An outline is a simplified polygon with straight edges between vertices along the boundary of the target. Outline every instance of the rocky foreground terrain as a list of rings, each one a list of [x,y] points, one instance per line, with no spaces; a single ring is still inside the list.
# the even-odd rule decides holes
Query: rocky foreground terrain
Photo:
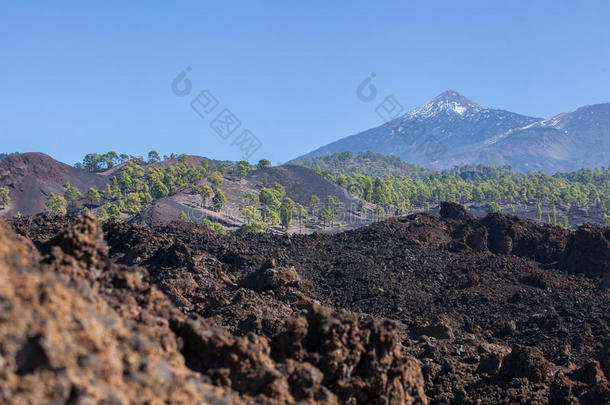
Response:
[[[0,224],[0,403],[19,404],[253,404],[428,404],[492,404],[503,403],[602,404],[610,402],[610,229],[584,226],[573,232],[550,226],[539,226],[518,217],[493,214],[483,218],[475,218],[457,204],[442,204],[440,217],[420,214],[396,218],[338,234],[221,236],[195,224],[177,223],[152,228],[122,223],[99,225],[93,217],[67,218],[24,217]]]

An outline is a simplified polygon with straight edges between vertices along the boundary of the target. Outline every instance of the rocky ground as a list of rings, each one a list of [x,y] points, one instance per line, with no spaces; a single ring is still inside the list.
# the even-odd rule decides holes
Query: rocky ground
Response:
[[[0,228],[0,403],[230,403],[465,404],[525,403],[540,404],[602,404],[610,402],[610,292],[610,229],[586,226],[574,231],[538,225],[516,217],[496,214],[477,219],[456,204],[443,204],[440,217],[420,214],[397,218],[338,234],[221,236],[195,224],[177,223],[152,228],[127,224],[108,224],[102,229],[94,219],[23,217]]]

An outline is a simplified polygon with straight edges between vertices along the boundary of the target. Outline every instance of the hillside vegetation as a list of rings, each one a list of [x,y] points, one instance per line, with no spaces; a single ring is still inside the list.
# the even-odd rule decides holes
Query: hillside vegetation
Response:
[[[330,180],[347,189],[363,201],[376,204],[378,216],[402,214],[418,209],[428,209],[444,200],[466,204],[479,204],[491,211],[495,211],[489,203],[496,203],[501,209],[510,213],[526,210],[535,210],[537,220],[565,226],[576,225],[580,222],[610,223],[610,170],[605,167],[593,169],[585,168],[573,172],[550,175],[534,172],[522,173],[513,171],[510,166],[468,165],[440,171],[435,171],[403,162],[397,157],[368,152],[355,156],[350,152],[342,152],[318,158],[297,160],[291,163],[311,167]]]

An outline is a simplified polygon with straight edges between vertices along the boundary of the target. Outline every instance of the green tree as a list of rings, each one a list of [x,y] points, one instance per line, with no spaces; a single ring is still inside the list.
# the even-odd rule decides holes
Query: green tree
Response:
[[[212,200],[212,205],[215,211],[219,211],[223,208],[227,201],[225,194],[220,190],[216,188],[214,196]]]
[[[487,213],[497,213],[501,212],[501,208],[499,204],[496,202],[490,201],[492,202],[488,202],[485,207]]]
[[[211,230],[216,233],[222,235],[226,234],[226,228],[222,225],[219,223],[213,222],[206,218],[202,220],[202,225],[203,225]]]
[[[291,225],[293,216],[295,213],[295,204],[293,200],[287,197],[282,201],[280,208],[279,213],[281,225],[286,232]]]
[[[206,207],[208,199],[212,197],[214,195],[214,191],[210,186],[204,185],[199,188],[199,193],[202,199],[202,206]]]
[[[96,215],[100,223],[104,224],[104,223],[108,222],[110,217],[106,208],[106,206],[104,206],[97,210]]]
[[[179,215],[179,220],[182,221],[188,222],[189,220],[188,216],[187,215],[184,211],[181,211]]]
[[[325,208],[321,211],[319,216],[324,225],[328,225],[329,224],[332,226],[333,217],[332,212],[332,210],[328,208]]]
[[[244,198],[248,199],[247,200],[249,205],[259,206],[257,205],[260,204],[259,196],[252,192],[249,192],[244,195]]]
[[[557,226],[557,214],[555,205],[553,205],[552,208],[552,221],[553,225]]]
[[[90,203],[93,204],[99,204],[101,201],[101,196],[98,190],[94,188],[90,188],[87,193],[87,197]]]
[[[101,194],[102,199],[106,201],[111,201],[113,198],[114,194],[110,184],[106,184],[105,188],[104,189]]]
[[[266,231],[268,227],[263,221],[262,215],[259,208],[253,205],[246,205],[241,211],[245,219],[246,223],[241,226],[238,231],[241,233],[262,233]]]
[[[106,165],[106,169],[108,169],[114,167],[118,162],[119,161],[119,157],[116,152],[112,151],[110,151],[103,155],[102,156],[102,160],[105,165]]]
[[[64,193],[64,197],[67,202],[67,213],[71,215],[78,215],[78,210],[76,205],[77,201],[82,200],[82,195],[78,188],[72,186],[68,181],[64,186],[66,189]]]
[[[61,215],[65,215],[66,211],[67,201],[63,196],[52,193],[50,197],[47,200],[45,204],[48,211],[49,216],[54,217]]]
[[[241,212],[247,224],[251,224],[253,222],[257,221],[261,221],[262,219],[260,211],[256,206],[251,205],[247,205],[241,209]]]
[[[253,221],[255,222],[242,224],[240,227],[237,231],[239,233],[263,233],[267,231],[268,230],[268,226],[264,222],[258,221]]]
[[[338,217],[341,211],[343,204],[339,198],[330,194],[327,198],[326,208],[328,211],[326,218],[330,217],[330,224],[332,228],[334,219]]]
[[[86,154],[82,162],[83,163],[76,166],[90,172],[101,170],[102,159],[101,155],[95,153]]]
[[[309,204],[310,215],[315,218],[318,214],[318,210],[320,202],[320,198],[316,195],[311,195],[311,196]]]
[[[223,182],[223,178],[220,172],[214,171],[208,178],[208,180],[213,187],[219,187]]]
[[[540,203],[538,203],[537,206],[537,212],[538,220],[542,221],[542,208]]]
[[[152,185],[151,190],[151,195],[156,199],[167,197],[170,193],[170,191],[168,187],[162,182],[160,180],[156,180]]]
[[[302,233],[303,225],[303,221],[306,220],[307,216],[307,211],[302,204],[297,204],[296,209],[296,215],[298,219],[299,223],[299,227],[300,233]]]
[[[140,212],[142,208],[142,199],[140,193],[129,193],[123,202],[123,206],[125,211],[131,214],[136,214]]]
[[[68,203],[74,203],[82,199],[82,195],[80,191],[75,187],[73,186],[68,182],[63,185],[67,189],[64,193],[64,197]]]
[[[122,217],[120,209],[118,205],[111,203],[104,205],[104,207],[108,215],[108,220],[114,222],[116,222],[121,221]]]
[[[237,163],[236,168],[237,173],[241,178],[245,178],[251,169],[249,162],[242,160]]]
[[[276,190],[269,188],[263,188],[259,194],[259,202],[265,206],[271,207],[274,209],[278,209],[280,205],[280,197]]]
[[[271,162],[267,159],[263,159],[265,158],[262,159],[261,158],[257,164],[257,168],[259,169],[262,169],[267,168],[271,166]]]
[[[274,183],[272,187],[275,191],[278,199],[283,199],[286,195],[285,187],[280,184],[281,183],[275,182]]]
[[[0,187],[0,208],[4,208],[5,206],[9,205],[10,201],[9,188],[7,187]]]
[[[261,209],[261,215],[264,222],[272,226],[281,222],[277,211],[269,207],[266,206]]]
[[[148,153],[148,163],[156,163],[161,161],[161,159],[157,151],[153,150]]]

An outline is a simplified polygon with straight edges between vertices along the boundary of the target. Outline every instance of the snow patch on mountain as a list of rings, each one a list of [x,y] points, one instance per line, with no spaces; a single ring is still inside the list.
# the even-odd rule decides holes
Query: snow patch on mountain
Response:
[[[436,97],[428,103],[420,107],[419,107],[407,114],[407,118],[430,118],[442,114],[456,114],[462,116],[475,114],[483,110],[483,108],[477,104],[464,97],[455,91],[449,90]]]

